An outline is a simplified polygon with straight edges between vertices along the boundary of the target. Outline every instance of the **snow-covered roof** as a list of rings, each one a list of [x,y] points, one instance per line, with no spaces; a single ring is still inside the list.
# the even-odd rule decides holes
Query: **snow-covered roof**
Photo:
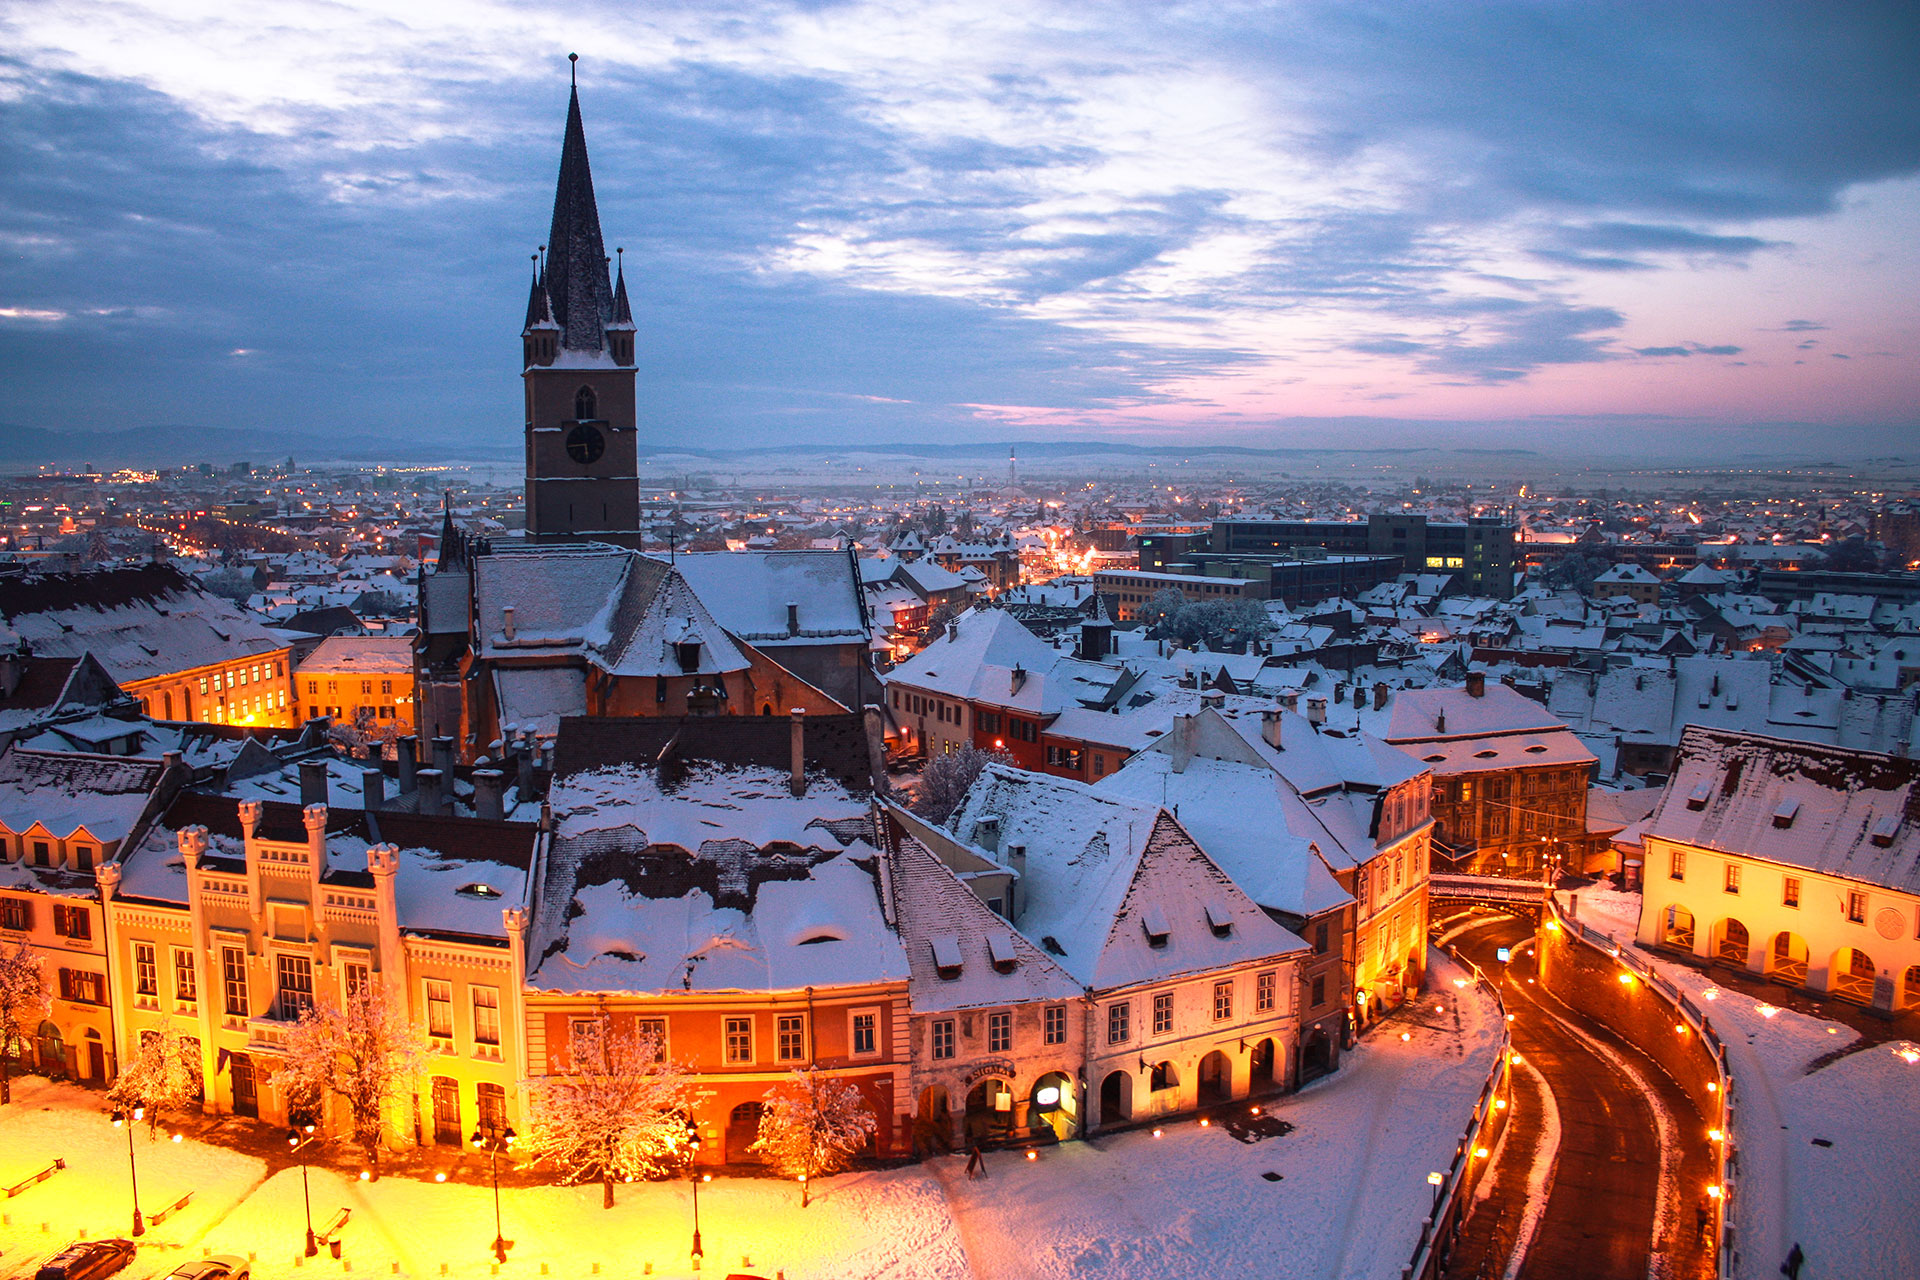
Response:
[[[1039,713],[1042,709],[1043,677],[1060,658],[1060,654],[1005,610],[973,610],[954,621],[947,630],[893,671],[888,682],[953,697]]]
[[[159,779],[161,767],[152,761],[69,752],[44,753],[15,746],[0,754],[0,826],[17,835],[39,826],[57,840],[67,840],[83,829],[93,838],[107,844],[125,839],[139,819]]]
[[[1740,854],[1912,893],[1920,893],[1920,796],[1915,796],[1920,764],[1912,759],[1697,727],[1688,729],[1680,742],[1680,761],[1659,805],[1643,827],[1644,836]]]
[[[531,667],[498,667],[493,674],[500,724],[518,729],[529,729],[546,738],[557,734],[561,718],[584,715],[586,711],[586,668],[581,666]]]
[[[779,550],[771,551],[682,553],[672,562],[711,613],[730,633],[758,647],[867,641],[867,627],[859,596],[860,584],[849,556],[842,551]],[[797,606],[797,630],[789,627],[789,605]]]
[[[892,878],[901,939],[908,961],[910,1006],[918,1014],[1037,1001],[1064,1000],[1082,995],[1081,984],[1003,918],[995,914],[919,841],[903,834],[895,843]],[[947,951],[943,963],[936,959],[936,945]]]
[[[298,674],[405,675],[412,673],[414,656],[412,639],[404,636],[336,635],[326,639],[298,664]]]

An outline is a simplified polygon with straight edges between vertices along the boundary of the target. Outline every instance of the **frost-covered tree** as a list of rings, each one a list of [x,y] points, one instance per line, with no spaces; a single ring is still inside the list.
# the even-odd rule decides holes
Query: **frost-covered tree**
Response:
[[[578,1027],[570,1049],[572,1074],[537,1078],[527,1083],[528,1131],[524,1145],[533,1161],[552,1167],[566,1184],[598,1179],[603,1185],[603,1206],[613,1208],[615,1182],[659,1177],[684,1163],[692,1154],[687,1145],[687,1117],[701,1096],[682,1067],[663,1056],[657,1036],[612,1032],[603,1021]]]
[[[46,1017],[52,1005],[41,961],[24,940],[11,947],[0,946],[0,1103],[10,1102],[10,1067],[17,1044],[26,1040],[29,1030]]]
[[[809,1203],[812,1178],[846,1168],[855,1153],[865,1147],[877,1131],[878,1120],[854,1086],[808,1067],[775,1084],[766,1094],[754,1149],[781,1175],[802,1179],[803,1208]]]
[[[305,1009],[287,1038],[284,1061],[275,1077],[288,1101],[290,1112],[321,1116],[324,1100],[335,1095],[347,1103],[353,1134],[377,1172],[378,1154],[388,1112],[412,1092],[430,1054],[430,1045],[401,1008],[390,1003],[375,983],[354,992],[340,1008],[324,1002]]]
[[[186,1106],[201,1096],[202,1068],[199,1042],[182,1036],[169,1018],[156,1027],[141,1031],[139,1047],[123,1065],[107,1099],[119,1110],[144,1106],[151,1133],[156,1132],[163,1113]]]
[[[1149,637],[1155,639],[1174,638],[1173,620],[1189,603],[1185,595],[1176,589],[1168,588],[1155,593],[1134,616],[1142,623]]]
[[[944,823],[959,806],[984,767],[990,763],[1012,765],[1012,757],[1004,752],[981,750],[968,743],[958,751],[934,756],[925,768],[915,794],[913,810],[933,823]]]

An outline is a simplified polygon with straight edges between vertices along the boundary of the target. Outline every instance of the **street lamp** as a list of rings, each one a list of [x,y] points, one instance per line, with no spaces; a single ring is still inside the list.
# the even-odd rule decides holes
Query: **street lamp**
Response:
[[[490,1155],[496,1225],[496,1237],[493,1243],[493,1250],[497,1261],[503,1263],[507,1260],[508,1243],[503,1238],[499,1192],[498,1158],[501,1153],[509,1149],[517,1135],[511,1127],[497,1128],[489,1125],[474,1132],[472,1139],[473,1145],[486,1149]]]
[[[318,1243],[312,1227],[307,1148],[314,1140],[314,1125],[307,1124],[288,1131],[288,1144],[300,1158],[302,1174],[303,1204],[305,1210],[306,1230],[305,1256],[311,1258],[318,1254]]]
[[[701,1183],[710,1179],[710,1174],[696,1173],[695,1164],[701,1143],[697,1124],[690,1118],[686,1126],[686,1139],[690,1153],[689,1158],[689,1173],[692,1192],[693,1230],[691,1257],[697,1266],[704,1254],[699,1219],[699,1191]]]
[[[114,1127],[126,1129],[128,1141],[129,1171],[133,1205],[131,1234],[136,1237],[145,1234],[145,1225],[138,1201],[137,1174],[133,1136],[134,1123],[144,1118],[144,1106],[137,1105],[126,1111],[116,1110],[111,1113],[111,1121]]]

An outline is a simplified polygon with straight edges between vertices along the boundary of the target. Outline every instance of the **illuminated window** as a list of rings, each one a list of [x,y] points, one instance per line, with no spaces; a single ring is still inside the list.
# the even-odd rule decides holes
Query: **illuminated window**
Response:
[[[850,1019],[851,1051],[854,1056],[870,1056],[877,1053],[877,1032],[878,1016],[876,1012],[868,1011],[854,1012]]]
[[[1865,921],[1867,910],[1867,894],[1859,891],[1850,891],[1848,898],[1848,919],[1852,922],[1861,923]]]
[[[292,1019],[313,1006],[312,968],[310,958],[282,953],[276,959],[278,986],[277,1000],[279,1015],[282,1019]]]
[[[804,1019],[798,1015],[783,1015],[778,1018],[776,1024],[776,1038],[777,1060],[782,1061],[796,1061],[805,1057]]]
[[[436,1039],[449,1040],[453,1037],[452,986],[450,982],[439,980],[427,980],[425,984],[429,1036]]]
[[[248,1002],[246,962],[245,953],[240,947],[222,947],[222,967],[225,1014],[235,1017],[248,1017]]]
[[[1740,893],[1741,868],[1739,864],[1729,863],[1725,867],[1724,891],[1730,894],[1736,894]]]
[[[1801,880],[1797,877],[1788,876],[1784,878],[1783,895],[1783,906],[1797,908],[1800,904]]]
[[[474,1035],[475,1044],[497,1046],[500,1042],[499,994],[496,988],[474,986],[470,988],[472,994]]]
[[[136,994],[143,997],[157,998],[158,990],[156,947],[152,943],[136,942],[133,948],[136,983]]]
[[[175,984],[175,1000],[184,1003],[191,1003],[197,1001],[197,978],[193,951],[175,948],[172,953]]]
[[[1230,1019],[1233,1015],[1233,983],[1229,980],[1215,983],[1213,987],[1213,1017],[1216,1022]]]
[[[366,963],[348,962],[343,967],[343,987],[345,996],[348,1001],[357,1000],[362,994],[370,991],[370,969]]]
[[[753,1062],[752,1023],[751,1018],[740,1017],[725,1019],[725,1047],[726,1061],[730,1063],[749,1063]]]
[[[1680,882],[1685,880],[1686,856],[1685,850],[1675,849],[1671,853],[1669,878]]]

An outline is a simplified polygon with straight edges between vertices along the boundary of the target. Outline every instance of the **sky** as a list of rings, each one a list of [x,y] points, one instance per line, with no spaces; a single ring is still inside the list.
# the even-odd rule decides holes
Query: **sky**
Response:
[[[1915,452],[1920,419],[1920,10],[1910,3],[1110,3],[973,0],[592,3],[43,0],[0,7],[0,422],[65,431],[156,425],[388,433],[510,447],[522,427],[518,333],[532,258],[550,217],[572,52],[578,52],[581,98],[606,244],[623,248],[637,322],[643,441],[708,447],[1025,439],[1290,447],[1509,446],[1605,450]]]

